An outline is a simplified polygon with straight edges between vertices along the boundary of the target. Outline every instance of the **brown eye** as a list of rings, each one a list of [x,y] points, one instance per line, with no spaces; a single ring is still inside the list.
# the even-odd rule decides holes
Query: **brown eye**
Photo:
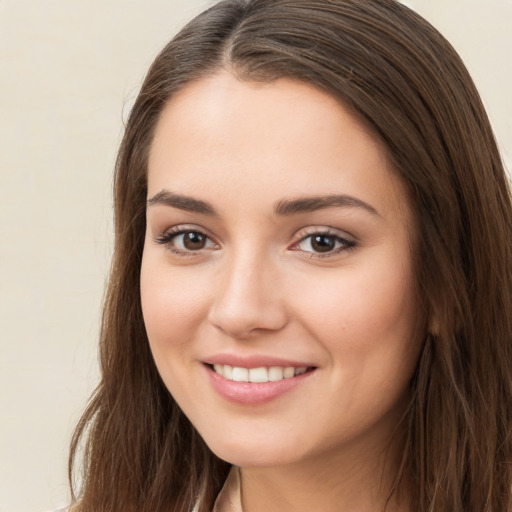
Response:
[[[310,244],[312,249],[316,252],[322,253],[331,251],[335,248],[336,244],[336,237],[330,235],[322,234],[311,236]]]
[[[193,251],[202,249],[206,247],[207,238],[204,234],[197,232],[191,231],[183,233],[183,245],[185,249]]]
[[[218,249],[218,246],[204,233],[200,231],[183,229],[185,230],[174,231],[170,231],[156,238],[155,240],[158,244],[166,246],[172,252],[176,254],[190,254],[194,252],[199,252],[203,250]]]
[[[355,242],[344,238],[335,233],[325,232],[320,231],[308,235],[301,239],[299,243],[295,245],[296,249],[308,254],[312,257],[316,256],[321,257],[335,256],[342,252],[351,250],[355,246]]]

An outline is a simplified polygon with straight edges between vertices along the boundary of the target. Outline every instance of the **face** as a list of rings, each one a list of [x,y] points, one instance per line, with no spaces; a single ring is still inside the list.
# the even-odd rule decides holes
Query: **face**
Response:
[[[380,451],[388,442],[407,404],[409,384],[418,358],[418,318],[410,251],[412,217],[403,186],[389,168],[383,149],[369,131],[335,99],[309,85],[286,78],[265,85],[241,81],[225,72],[188,85],[168,103],[159,120],[149,157],[147,227],[141,273],[141,290],[144,319],[153,356],[165,385],[214,453],[233,464],[246,467],[285,465],[346,453],[358,446]]]

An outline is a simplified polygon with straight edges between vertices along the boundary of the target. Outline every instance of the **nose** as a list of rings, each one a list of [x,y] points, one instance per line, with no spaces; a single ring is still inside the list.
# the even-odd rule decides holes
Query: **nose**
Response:
[[[238,339],[248,339],[256,335],[280,330],[287,324],[288,319],[284,301],[284,292],[280,284],[279,271],[268,262],[253,255],[239,256],[224,267],[219,276],[219,283],[209,314],[209,320],[212,325],[229,336]]]

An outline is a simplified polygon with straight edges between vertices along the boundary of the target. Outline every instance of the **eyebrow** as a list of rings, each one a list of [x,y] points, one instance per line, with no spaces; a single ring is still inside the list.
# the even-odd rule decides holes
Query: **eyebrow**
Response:
[[[159,204],[172,207],[191,212],[213,216],[217,216],[218,214],[210,203],[187,196],[173,193],[167,190],[163,190],[147,201],[147,205],[150,206]]]
[[[332,207],[361,208],[375,216],[380,216],[377,210],[366,202],[352,196],[346,195],[331,195],[327,196],[318,196],[278,201],[274,208],[274,213],[279,216],[288,216],[296,214],[312,212],[318,210]],[[163,205],[180,209],[186,211],[212,216],[218,216],[217,212],[211,203],[193,198],[189,196],[173,193],[164,189],[151,198],[147,202],[147,206],[159,205]]]
[[[277,203],[275,207],[275,214],[285,216],[316,211],[321,209],[333,207],[361,208],[375,216],[380,216],[377,210],[366,202],[349,195],[331,195],[327,196],[322,196],[302,198],[291,200],[282,200]]]

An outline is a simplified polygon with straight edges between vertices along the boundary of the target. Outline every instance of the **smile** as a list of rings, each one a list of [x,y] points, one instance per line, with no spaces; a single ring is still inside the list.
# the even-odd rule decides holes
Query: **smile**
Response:
[[[274,382],[295,377],[303,374],[308,371],[308,367],[296,367],[288,366],[284,367],[276,366],[267,367],[249,368],[228,365],[218,364],[213,364],[213,371],[228,380],[239,382],[246,382],[257,383]]]
[[[219,395],[230,402],[245,405],[255,405],[267,403],[286,393],[310,380],[317,372],[318,368],[314,366],[291,366],[289,361],[267,360],[272,358],[265,358],[255,357],[250,363],[246,358],[245,362],[232,360],[241,358],[232,358],[231,365],[218,362],[203,363],[203,367],[206,371],[205,375],[213,388]],[[267,367],[262,359],[266,359]],[[280,362],[286,365],[278,366]],[[242,362],[246,366],[239,366]]]

